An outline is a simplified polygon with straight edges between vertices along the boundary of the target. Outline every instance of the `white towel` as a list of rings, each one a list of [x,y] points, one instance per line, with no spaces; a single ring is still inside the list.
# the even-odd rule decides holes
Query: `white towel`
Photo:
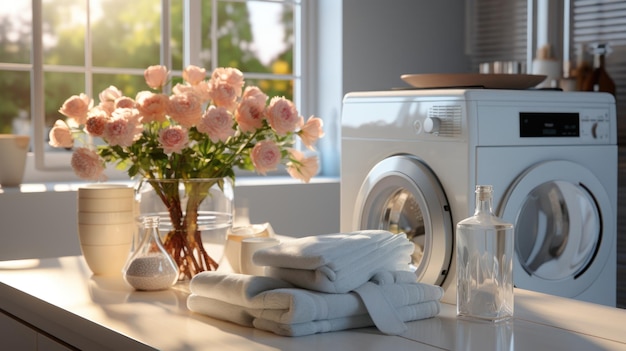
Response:
[[[253,326],[283,335],[302,335],[332,330],[337,330],[374,325],[367,308],[357,293],[334,294],[289,287],[287,283],[272,278],[214,272],[204,272],[195,276],[190,283],[191,294],[187,301],[188,308],[193,311],[246,326]],[[416,282],[416,276],[410,272],[383,272],[376,274],[371,283],[379,284],[382,292],[404,322],[434,316],[439,312],[439,300],[443,295],[443,290],[439,287]]]
[[[232,322],[243,326],[252,327],[273,332],[278,335],[293,336],[299,336],[332,331],[374,326],[375,323],[367,312],[363,314],[356,314],[328,319],[319,319],[294,323],[283,323],[276,321],[275,314],[264,314],[267,310],[256,310],[192,294],[188,297],[187,306],[191,311],[218,319]],[[434,317],[440,312],[440,301],[433,300],[411,305],[397,307],[396,310],[402,321],[406,322]],[[268,320],[262,317],[269,317]]]
[[[374,324],[370,315],[366,314],[324,320],[317,320],[303,323],[283,324],[268,320],[257,318],[253,320],[253,324],[256,328],[269,331],[279,335],[288,336],[300,336],[318,333],[350,329],[373,326]],[[396,310],[402,320],[405,322],[430,318],[436,316],[440,310],[440,305],[438,301],[429,301],[413,305],[398,307]]]
[[[414,247],[404,234],[393,234],[387,231],[377,230],[365,230],[349,233],[331,234],[305,237],[287,241],[273,247],[257,251],[253,257],[253,262],[258,265],[267,266],[266,271],[268,275],[291,283],[299,287],[319,291],[333,293],[345,293],[353,290],[368,281],[376,272],[385,271],[410,270],[409,265]]]

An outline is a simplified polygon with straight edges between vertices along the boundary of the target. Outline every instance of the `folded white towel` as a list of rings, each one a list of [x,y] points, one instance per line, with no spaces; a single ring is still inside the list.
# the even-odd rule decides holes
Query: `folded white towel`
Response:
[[[387,231],[377,230],[364,230],[350,233],[319,235],[290,240],[273,247],[257,251],[253,257],[253,262],[258,265],[268,266],[266,270],[268,275],[291,283],[299,287],[318,291],[334,293],[345,293],[353,290],[369,280],[376,272],[385,271],[410,270],[409,265],[414,247],[404,234],[393,234]]]
[[[242,274],[221,272],[217,271],[204,271],[194,276],[190,282],[189,287],[191,293],[240,306],[258,308],[250,303],[252,300],[262,293],[283,288],[293,288],[293,285],[281,280],[269,277],[259,276],[254,276]]]
[[[302,335],[306,333],[334,330],[375,325],[368,313],[368,309],[357,293],[331,294],[290,287],[287,283],[273,278],[215,272],[204,272],[195,276],[190,283],[191,294],[186,302],[189,310],[247,326],[259,324],[259,328],[272,331],[282,335]],[[438,313],[439,299],[444,295],[441,287],[416,282],[415,274],[401,270],[400,272],[382,272],[375,275],[370,284],[377,284],[393,308],[397,309],[401,320],[406,321],[430,317]],[[433,309],[431,304],[423,305],[428,302],[434,302],[437,308]],[[400,310],[417,311],[412,314]],[[424,305],[429,307],[416,307]]]
[[[188,297],[187,306],[191,311],[212,317],[217,319],[229,321],[240,325],[270,331],[278,335],[293,336],[299,336],[332,331],[374,326],[375,324],[371,317],[367,312],[363,314],[356,314],[327,319],[319,319],[301,322],[285,323],[278,322],[276,316],[281,312],[267,314],[268,310],[256,310],[192,294]],[[411,305],[397,307],[396,311],[404,322],[419,320],[434,317],[440,312],[440,301],[433,300]]]
[[[288,336],[303,336],[318,333],[343,330],[357,328],[373,326],[374,324],[370,315],[366,314],[323,320],[317,320],[303,323],[283,324],[268,320],[257,318],[253,320],[253,324],[256,328],[269,331],[279,335]],[[440,310],[440,305],[438,301],[430,301],[413,305],[398,307],[396,310],[402,320],[405,322],[430,318],[436,316]]]

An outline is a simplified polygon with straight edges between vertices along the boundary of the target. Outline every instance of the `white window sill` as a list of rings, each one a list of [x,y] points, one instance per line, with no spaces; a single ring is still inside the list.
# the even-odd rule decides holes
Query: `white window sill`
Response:
[[[0,194],[32,193],[76,191],[79,187],[92,182],[84,181],[69,181],[67,182],[40,182],[24,183],[17,187],[0,187]],[[283,176],[241,176],[236,179],[236,187],[272,186],[307,185],[299,180]],[[319,184],[328,184],[339,183],[339,177],[314,177],[308,184],[312,185]],[[135,185],[137,181],[131,180],[116,180],[107,181],[106,183],[117,184],[123,184],[131,186]]]

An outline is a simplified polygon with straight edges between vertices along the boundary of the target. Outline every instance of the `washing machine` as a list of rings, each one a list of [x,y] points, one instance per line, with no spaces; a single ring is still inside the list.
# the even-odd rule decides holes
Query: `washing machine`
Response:
[[[591,92],[566,92],[550,90],[427,89],[350,93],[345,96],[342,113],[340,226],[343,232],[362,229],[386,229],[396,233],[404,232],[415,245],[412,264],[420,281],[442,286],[445,291],[443,302],[456,303],[456,264],[454,254],[455,226],[459,221],[472,215],[475,207],[475,185],[494,185],[493,212],[515,226],[514,282],[516,287],[612,306],[616,304],[617,145],[615,101],[610,94]]]

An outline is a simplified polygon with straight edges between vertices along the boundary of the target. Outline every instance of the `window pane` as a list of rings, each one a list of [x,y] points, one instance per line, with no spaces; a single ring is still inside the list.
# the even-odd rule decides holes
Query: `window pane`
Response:
[[[55,72],[46,72],[44,75],[45,88],[44,86],[45,101],[45,131],[49,130],[57,119],[65,119],[65,117],[57,111],[62,107],[62,106],[66,99],[74,95],[78,95],[85,92],[85,75],[77,73]]]
[[[93,93],[94,105],[96,105],[100,102],[98,96],[102,91],[112,85],[118,88],[123,94],[123,95],[134,99],[137,93],[144,90],[151,90],[146,84],[143,75],[137,75],[119,74],[115,75],[103,74],[93,75]]]
[[[245,73],[244,75],[246,86],[256,86],[260,88],[268,97],[283,96],[288,99],[293,100],[293,87],[294,83],[293,80],[267,79],[253,79],[245,78]]]
[[[28,135],[30,123],[29,117],[30,105],[30,72],[22,72],[0,71],[0,90],[3,94],[0,94],[0,133],[17,134],[21,134]]]
[[[170,47],[170,51],[172,63],[172,67],[167,67],[170,69],[183,69],[183,51],[184,47],[183,45],[184,41],[183,34],[183,1],[178,0],[170,2],[170,20],[171,26]],[[154,65],[158,63],[159,58],[158,56],[154,58]],[[204,10],[203,8],[203,13],[208,13]],[[209,15],[203,15],[204,16],[211,16]]]
[[[218,42],[218,66],[225,66],[236,67],[244,72],[273,73],[272,68],[275,61],[279,60],[283,63],[282,68],[285,74],[293,73],[293,3],[251,1],[247,2],[238,2],[220,1],[218,9],[218,29],[216,35]],[[203,49],[210,51],[211,45],[210,40],[205,40]],[[212,38],[209,34],[203,38]]]
[[[86,24],[86,4],[85,0],[43,0],[43,46],[44,52],[43,54],[44,64],[85,65],[84,56]]]
[[[142,68],[159,63],[160,53],[160,32],[161,0],[91,0],[91,17],[92,39],[93,65],[97,67]]]
[[[31,0],[12,0],[4,2],[0,7],[0,62],[5,63],[30,63],[30,49],[32,45],[31,24],[32,19],[31,12]]]

